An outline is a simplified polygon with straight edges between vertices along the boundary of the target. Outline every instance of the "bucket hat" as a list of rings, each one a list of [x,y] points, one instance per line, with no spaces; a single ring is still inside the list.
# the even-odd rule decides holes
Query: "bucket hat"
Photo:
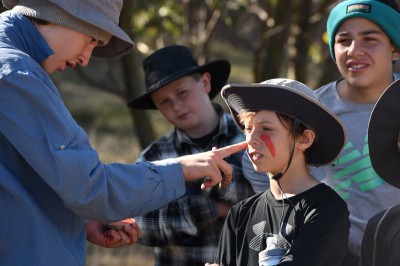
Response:
[[[110,58],[124,55],[131,51],[134,47],[134,43],[126,33],[118,26],[120,13],[122,8],[123,0],[115,0],[111,1],[103,0],[2,0],[3,6],[9,9],[11,9],[17,6],[19,12],[27,16],[33,17],[74,29],[88,35],[94,33],[95,37],[107,35],[111,38],[107,44],[94,48],[93,52],[93,56],[104,58]]]
[[[399,103],[400,97],[400,80],[397,80],[390,85],[381,96],[375,105],[370,118],[368,130],[368,143],[371,162],[374,169],[380,177],[390,184],[398,188],[400,188],[400,122],[400,107]]]
[[[227,104],[237,126],[243,131],[245,126],[240,123],[239,114],[245,111],[251,111],[268,110],[284,114],[300,121],[305,127],[314,131],[316,135],[314,146],[314,155],[308,159],[308,164],[317,166],[329,164],[338,157],[346,142],[346,134],[344,126],[337,116],[327,109],[312,89],[300,82],[294,80],[277,78],[265,81],[259,84],[233,84],[227,85],[222,89],[221,94]]]
[[[191,51],[187,47],[179,45],[173,45],[159,49],[143,60],[143,68],[145,75],[145,82],[146,88],[144,94],[129,102],[128,106],[132,108],[141,109],[157,109],[151,98],[152,93],[174,81],[187,75],[194,73],[202,73],[209,72],[211,76],[211,90],[209,94],[210,99],[213,99],[220,91],[227,81],[230,73],[230,63],[225,60],[215,60],[200,66],[198,64],[192,55]]]

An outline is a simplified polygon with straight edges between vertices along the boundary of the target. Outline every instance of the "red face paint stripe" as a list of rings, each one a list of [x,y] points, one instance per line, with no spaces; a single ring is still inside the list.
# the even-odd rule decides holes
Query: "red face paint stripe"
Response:
[[[261,135],[260,138],[264,143],[270,152],[273,157],[275,157],[275,149],[274,145],[271,140],[270,136],[266,133],[265,133]]]

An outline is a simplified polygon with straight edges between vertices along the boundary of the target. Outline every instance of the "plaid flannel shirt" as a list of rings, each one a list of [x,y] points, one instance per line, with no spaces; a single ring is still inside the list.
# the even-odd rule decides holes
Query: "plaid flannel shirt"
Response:
[[[216,201],[223,201],[232,205],[254,194],[250,184],[243,175],[241,163],[243,151],[224,158],[233,168],[232,182],[227,188],[222,190],[215,188],[204,191],[200,189],[201,180],[186,183],[186,194],[181,198],[170,203],[164,208],[153,211],[143,216],[135,218],[143,234],[138,243],[145,245],[153,246],[155,253],[155,265],[203,265],[207,262],[213,262],[215,257],[224,219],[218,218],[216,214]],[[244,135],[236,126],[230,114],[225,113],[221,107],[213,104],[219,116],[219,131],[204,150],[192,141],[183,132],[176,128],[158,140],[154,142],[141,153],[138,161],[151,161],[198,153],[210,150],[214,147],[221,147],[240,142],[244,140]]]

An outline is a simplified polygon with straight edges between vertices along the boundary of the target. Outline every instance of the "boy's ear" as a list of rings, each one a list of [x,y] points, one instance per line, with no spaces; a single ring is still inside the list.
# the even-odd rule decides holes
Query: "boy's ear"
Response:
[[[209,92],[210,94],[211,88],[211,74],[207,72],[206,72],[201,75],[201,81],[203,85],[203,87],[208,95]]]
[[[315,139],[315,133],[313,130],[309,129],[305,129],[303,133],[299,138],[299,143],[298,145],[300,149],[304,151],[305,150],[310,147],[313,143]]]
[[[398,61],[396,60],[400,59],[400,54],[399,49],[395,48],[394,49],[392,53],[392,61]]]

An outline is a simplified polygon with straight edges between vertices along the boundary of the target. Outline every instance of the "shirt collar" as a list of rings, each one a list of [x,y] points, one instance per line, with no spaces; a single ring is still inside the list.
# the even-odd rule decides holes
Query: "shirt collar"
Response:
[[[39,64],[41,63],[51,55],[54,53],[34,24],[29,18],[13,10],[9,10],[2,14],[4,21],[2,27],[5,27],[4,32],[6,33],[8,41],[1,37],[3,42],[8,43],[24,52],[30,56]]]

